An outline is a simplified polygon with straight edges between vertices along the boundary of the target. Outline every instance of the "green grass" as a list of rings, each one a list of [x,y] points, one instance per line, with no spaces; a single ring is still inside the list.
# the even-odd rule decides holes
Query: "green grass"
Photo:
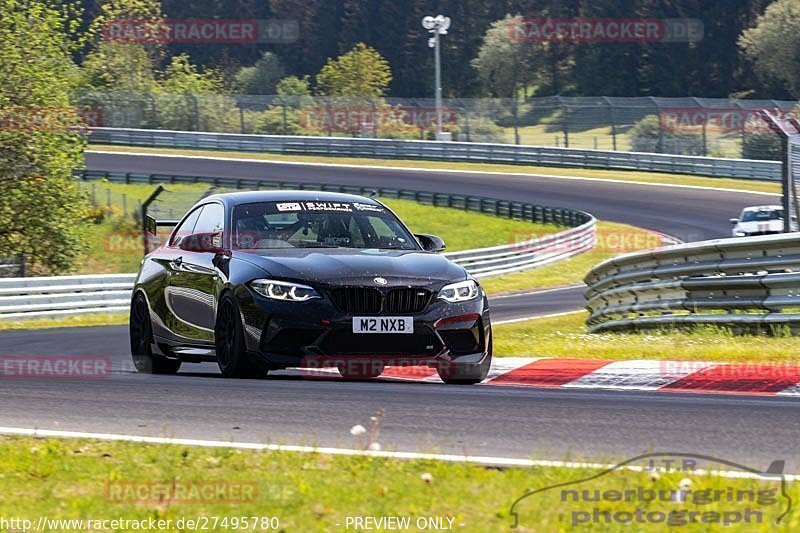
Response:
[[[31,318],[23,320],[0,320],[0,331],[38,329],[69,327],[123,325],[128,323],[128,315],[117,313],[103,314],[79,315],[54,318]]]
[[[508,530],[512,523],[511,505],[528,491],[566,482],[579,482],[602,471],[586,467],[485,468],[480,466],[417,460],[406,461],[371,457],[354,457],[131,443],[6,437],[0,440],[0,517],[28,519],[35,525],[41,515],[54,519],[172,519],[172,531],[178,519],[202,516],[231,519],[235,517],[278,517],[281,531],[346,531],[347,517],[369,516],[432,517],[452,521],[452,531],[482,532]],[[692,490],[773,490],[780,485],[762,480],[732,479],[681,472],[650,473],[619,470],[592,481],[585,481],[571,487],[591,494],[596,490],[677,490],[684,479],[692,481]],[[520,531],[570,531],[575,514],[595,505],[571,502],[557,489],[524,498],[514,509],[519,513]],[[121,491],[161,485],[191,488],[206,483],[245,488],[243,502],[232,504],[212,498],[189,501],[183,499],[137,502],[136,496],[120,497]],[[697,503],[687,498],[687,503],[655,502],[643,505],[648,511],[739,511],[742,504]],[[786,506],[782,499],[751,506],[763,512],[763,524],[748,526],[747,531],[774,531],[774,520]],[[604,502],[596,506],[607,511],[635,511],[637,504]],[[594,525],[593,531],[643,531],[645,527]],[[800,526],[800,513],[794,512],[783,522],[786,532]],[[680,530],[708,531],[708,524],[692,524]],[[800,488],[792,483],[788,489],[795,502],[800,499]],[[343,441],[353,439],[344,429]],[[221,525],[209,530],[226,531]],[[732,531],[746,530],[733,526]]]
[[[597,222],[597,245],[592,251],[540,268],[483,280],[480,283],[489,294],[498,294],[502,293],[562,286],[580,283],[591,268],[601,262],[621,253],[633,252],[660,246],[659,236],[645,230],[621,224],[605,222]]]
[[[780,194],[780,183],[724,178],[716,178],[664,173],[616,170],[580,169],[539,166],[409,160],[321,156],[309,156],[262,153],[167,149],[157,148],[93,145],[88,149],[121,152],[138,152],[162,154],[241,158],[246,159],[276,161],[292,161],[318,163],[331,163],[361,165],[376,165],[394,167],[403,167],[519,173],[540,174],[568,177],[583,177],[642,183],[664,184],[698,186]]]
[[[133,273],[138,271],[143,256],[142,239],[142,231],[131,222],[124,223],[117,222],[104,222],[85,226],[83,231],[88,248],[82,258],[77,262],[76,267],[72,273],[81,274]]]
[[[586,312],[579,312],[562,316],[536,319],[517,323],[494,326],[495,343],[494,347],[495,355],[502,357],[509,356],[629,360],[633,359],[779,363],[796,363],[800,342],[800,338],[786,336],[748,335],[735,335],[723,329],[707,327],[688,331],[659,331],[636,333],[613,333],[589,334],[585,326]]]
[[[391,208],[409,227],[414,233],[426,233],[440,236],[445,241],[448,251],[456,251],[510,244],[516,235],[528,238],[550,234],[567,229],[553,224],[535,224],[520,220],[511,220],[486,214],[470,212],[456,209],[430,206],[411,201],[381,198],[381,201]]]

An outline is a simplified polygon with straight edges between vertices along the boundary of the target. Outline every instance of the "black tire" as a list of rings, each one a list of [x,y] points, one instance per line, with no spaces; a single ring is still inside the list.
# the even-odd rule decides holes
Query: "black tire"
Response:
[[[385,367],[382,363],[375,361],[356,361],[339,364],[337,367],[340,374],[343,378],[348,379],[362,380],[375,378],[381,375]]]
[[[224,378],[260,378],[266,376],[267,370],[259,367],[252,362],[246,350],[244,335],[244,330],[237,301],[229,292],[221,297],[218,307],[215,328],[215,344],[217,363]]]
[[[152,352],[153,332],[148,303],[143,294],[138,292],[132,303],[129,322],[130,343],[132,359],[137,372],[152,374],[176,374],[181,366],[181,361],[167,358]]]
[[[491,336],[490,335],[487,355],[483,362],[477,365],[459,365],[455,364],[447,365],[441,365],[437,367],[437,372],[440,378],[445,384],[466,385],[474,385],[482,382],[487,377],[491,367],[493,349]]]

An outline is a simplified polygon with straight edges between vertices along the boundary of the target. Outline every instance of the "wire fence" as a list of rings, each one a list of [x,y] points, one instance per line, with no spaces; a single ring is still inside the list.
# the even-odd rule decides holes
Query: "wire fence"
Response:
[[[489,142],[588,149],[648,152],[751,159],[781,159],[780,139],[759,114],[764,108],[788,116],[796,116],[797,101],[692,98],[622,97],[546,97],[521,100],[507,99],[444,99],[442,129],[453,133],[453,140],[468,142]],[[77,95],[76,102],[89,126],[240,133],[410,139],[434,139],[437,115],[434,100],[421,98],[343,98],[300,96],[290,97],[269,95],[151,94],[104,92],[87,92]]]
[[[113,184],[100,182],[88,182],[78,181],[80,187],[85,191],[88,196],[93,209],[92,215],[96,218],[118,218],[129,219],[138,221],[142,203],[140,199],[131,197],[127,193],[119,191]]]

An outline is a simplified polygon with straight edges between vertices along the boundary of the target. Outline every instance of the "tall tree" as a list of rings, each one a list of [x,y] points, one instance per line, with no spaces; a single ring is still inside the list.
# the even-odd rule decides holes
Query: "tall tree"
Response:
[[[285,75],[285,70],[279,58],[271,52],[265,51],[257,62],[251,66],[242,67],[237,73],[235,77],[235,89],[246,94],[254,94],[259,95],[274,94],[276,89],[277,84]]]
[[[796,0],[775,0],[757,20],[756,25],[743,33],[739,43],[744,54],[752,63],[758,76],[767,83],[777,83],[789,90],[794,97],[800,97],[800,38],[800,3]]]
[[[388,62],[375,49],[359,42],[354,48],[336,59],[329,59],[317,76],[317,89],[321,95],[330,96],[361,97],[380,97],[384,95],[392,77]]]
[[[0,191],[0,256],[28,254],[35,272],[56,272],[70,268],[82,250],[81,231],[87,205],[71,175],[72,170],[82,166],[85,141],[80,133],[69,128],[82,124],[78,115],[70,105],[70,97],[75,88],[75,66],[70,59],[76,43],[69,38],[71,31],[69,17],[43,2],[8,0],[0,0],[0,114]]]
[[[516,97],[519,89],[530,82],[535,74],[532,70],[530,47],[530,43],[510,38],[510,29],[521,17],[507,15],[506,17],[494,22],[487,31],[477,56],[472,62],[490,96],[505,97]]]

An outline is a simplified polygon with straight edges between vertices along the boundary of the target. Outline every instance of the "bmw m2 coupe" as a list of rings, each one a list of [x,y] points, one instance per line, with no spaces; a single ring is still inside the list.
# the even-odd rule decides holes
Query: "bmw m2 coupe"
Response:
[[[352,195],[304,191],[222,193],[202,199],[178,222],[147,220],[151,232],[160,225],[176,225],[165,244],[144,258],[133,292],[130,319],[130,341],[134,364],[140,372],[176,373],[182,363],[216,361],[224,377],[260,377],[272,369],[336,367],[344,378],[365,379],[379,376],[386,366],[422,365],[434,368],[446,383],[475,384],[486,378],[492,358],[492,336],[488,301],[480,285],[464,269],[436,252],[444,250],[443,240],[431,235],[414,235],[389,208],[374,199]]]

